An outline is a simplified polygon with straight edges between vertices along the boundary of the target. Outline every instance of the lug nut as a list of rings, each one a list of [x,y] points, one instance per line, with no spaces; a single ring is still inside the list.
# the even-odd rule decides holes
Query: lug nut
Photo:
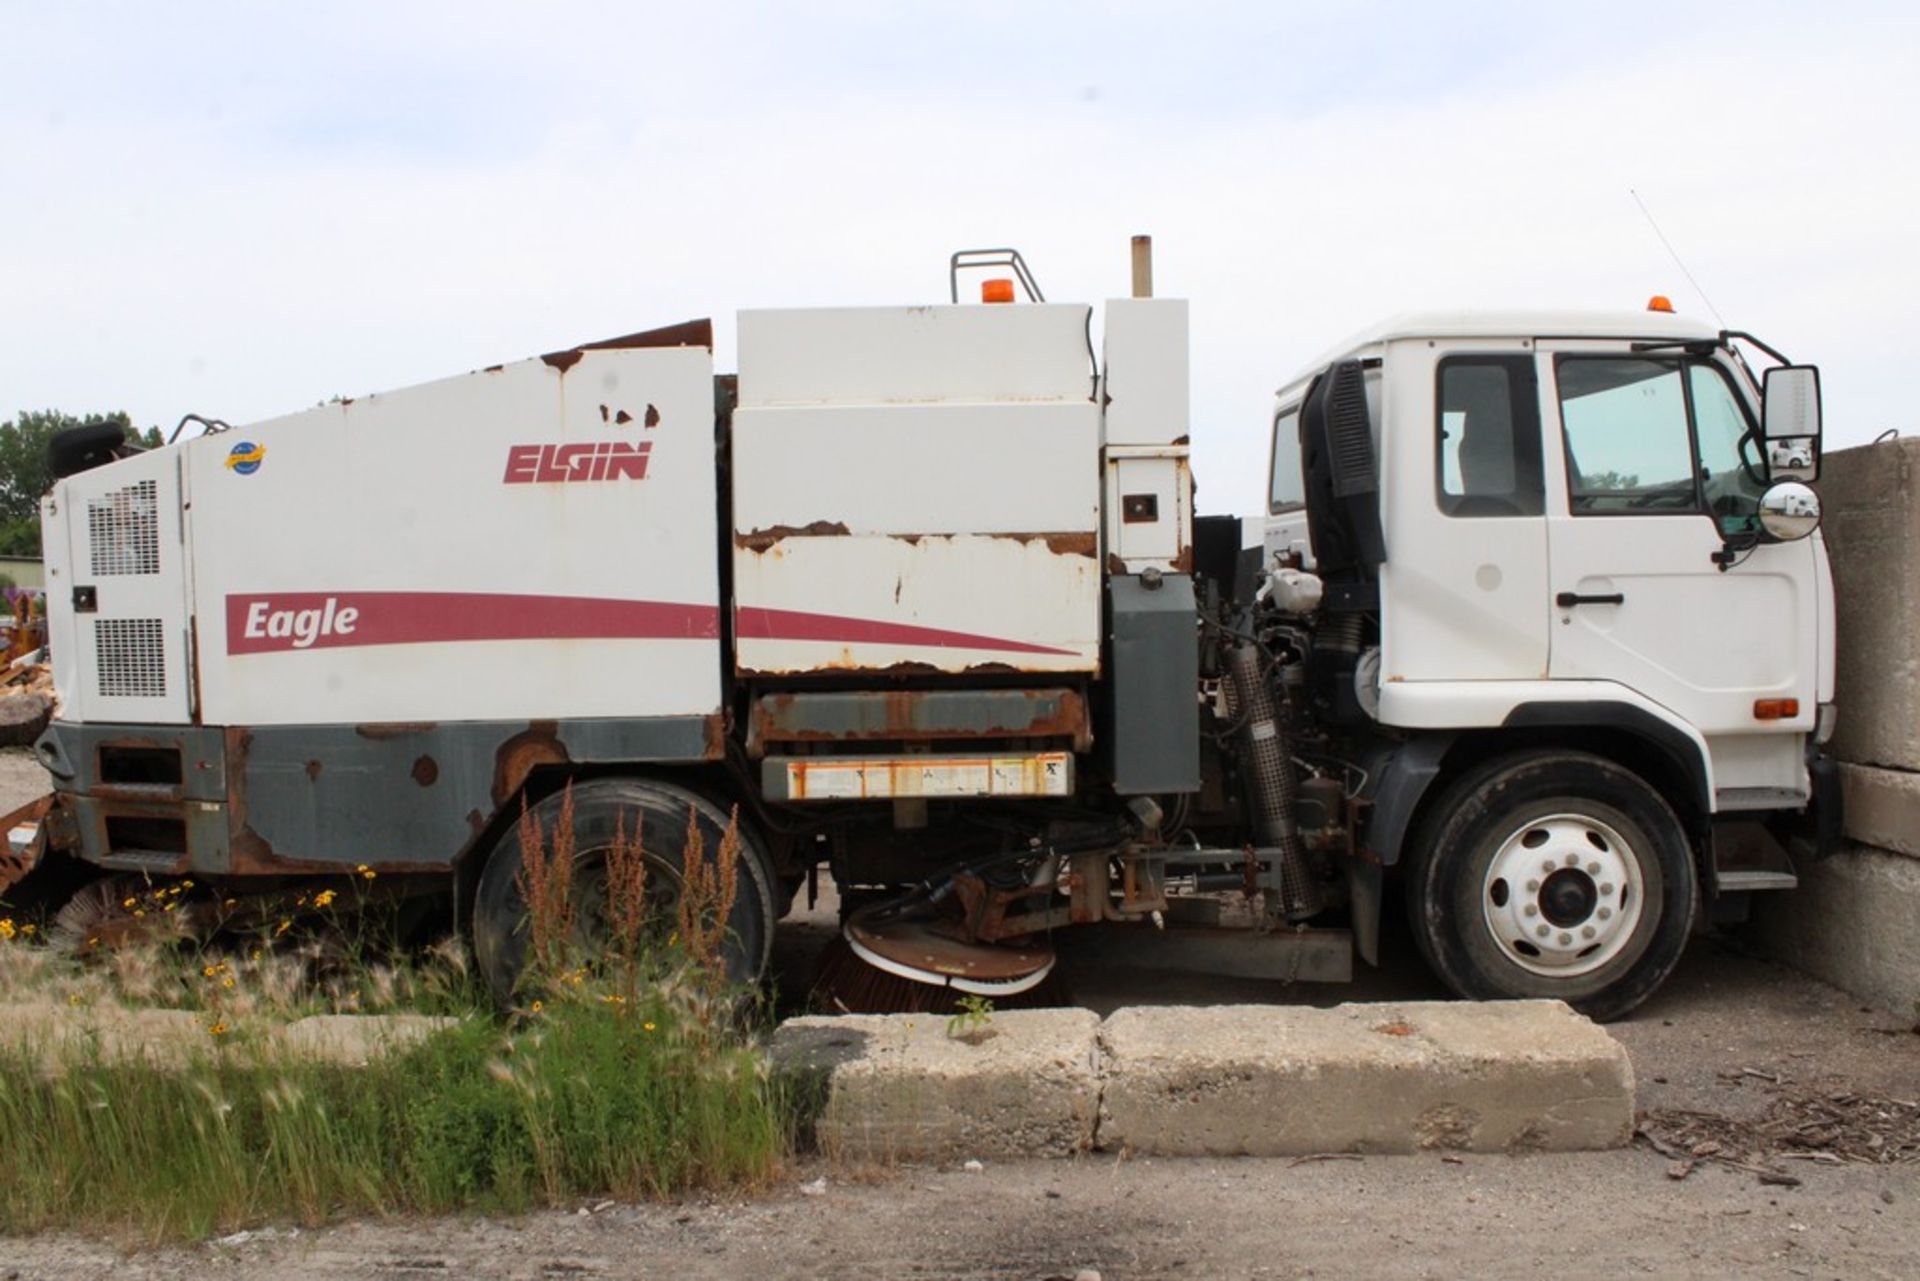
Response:
[[[1524,914],[1529,917],[1538,916],[1538,907],[1534,904],[1527,904],[1524,909]]]
[[[1543,874],[1551,874],[1556,868],[1556,864],[1551,860],[1544,860],[1542,864]]]
[[[1612,915],[1612,909],[1604,906],[1599,909],[1597,914],[1599,919],[1603,921],[1610,919]]]
[[[1549,933],[1549,926],[1542,924],[1537,927],[1536,933],[1538,937],[1545,938]]]
[[[1592,876],[1598,876],[1601,871],[1601,865],[1596,861],[1588,864],[1586,869],[1588,874]]]
[[[1530,892],[1538,892],[1541,882],[1537,880],[1529,880],[1526,884],[1526,889]]]
[[[1591,939],[1595,937],[1596,932],[1593,926],[1589,925],[1582,928],[1582,936],[1587,939]]]
[[[1563,946],[1570,945],[1572,941],[1572,936],[1568,933],[1563,932],[1559,936],[1559,943]]]
[[[1566,866],[1570,867],[1574,867],[1578,865],[1578,855],[1569,853],[1564,860]]]
[[[1603,896],[1612,896],[1614,892],[1614,887],[1612,883],[1603,883],[1600,888],[1600,891]]]

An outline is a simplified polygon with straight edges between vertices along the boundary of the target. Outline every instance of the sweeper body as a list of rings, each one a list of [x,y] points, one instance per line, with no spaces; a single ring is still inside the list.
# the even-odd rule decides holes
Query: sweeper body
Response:
[[[1666,976],[1699,914],[1737,915],[1751,891],[1785,887],[1838,819],[1817,741],[1830,728],[1834,603],[1811,489],[1820,438],[1816,377],[1781,360],[1757,381],[1735,336],[1661,312],[1410,317],[1352,340],[1284,386],[1275,407],[1265,527],[1193,512],[1186,302],[1137,295],[1094,308],[1042,302],[1017,254],[956,257],[1010,267],[1029,293],[1021,303],[741,312],[737,374],[716,374],[706,321],[632,335],[136,452],[69,441],[43,509],[58,717],[37,747],[58,788],[36,859],[112,878],[184,878],[219,899],[361,868],[396,886],[449,890],[494,987],[508,992],[525,957],[520,822],[553,824],[569,796],[583,868],[635,824],[670,900],[691,815],[711,851],[730,822],[741,836],[729,958],[740,978],[763,971],[776,922],[823,866],[832,872],[859,963],[928,989],[1012,996],[1045,977],[1061,930],[1090,925],[1171,965],[1333,980],[1376,951],[1384,876],[1402,874],[1420,948],[1450,986],[1472,996],[1557,995],[1602,1016],[1630,1009]]]

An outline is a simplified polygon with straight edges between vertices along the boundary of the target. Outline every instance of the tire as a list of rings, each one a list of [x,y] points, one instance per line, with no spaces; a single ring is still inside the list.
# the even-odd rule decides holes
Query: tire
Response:
[[[126,441],[126,431],[116,422],[97,422],[67,428],[53,434],[47,444],[48,469],[56,479],[74,475],[113,461]]]
[[[1672,807],[1640,777],[1603,758],[1578,752],[1542,752],[1497,759],[1467,773],[1446,791],[1423,827],[1422,854],[1412,869],[1407,898],[1417,945],[1433,971],[1457,994],[1473,999],[1558,998],[1599,1021],[1627,1014],[1656,990],[1676,965],[1689,937],[1697,898],[1691,843]]]
[[[668,916],[679,897],[689,808],[694,813],[709,859],[717,851],[730,820],[726,811],[704,796],[674,784],[653,780],[608,778],[578,783],[571,788],[575,839],[574,895],[577,933],[588,943],[601,927],[594,891],[606,852],[620,830],[632,835],[637,815],[641,847],[648,863],[650,898]],[[523,865],[518,822],[508,828],[488,853],[477,884],[473,914],[474,949],[479,968],[496,1001],[504,1007],[512,1001],[528,956],[528,915],[520,884]],[[745,985],[760,981],[770,958],[777,897],[772,867],[759,837],[742,820],[734,897],[723,951],[729,980]],[[548,836],[556,829],[566,796],[563,791],[546,797],[530,810]]]

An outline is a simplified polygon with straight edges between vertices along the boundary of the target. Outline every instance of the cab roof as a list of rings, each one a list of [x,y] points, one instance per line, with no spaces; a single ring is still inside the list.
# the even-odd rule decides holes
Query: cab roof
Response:
[[[1624,338],[1663,341],[1717,340],[1721,327],[1702,320],[1666,312],[1644,311],[1510,310],[1402,312],[1359,331],[1328,350],[1284,385],[1290,387],[1336,360],[1370,347],[1405,339],[1485,338],[1546,339],[1569,338]]]

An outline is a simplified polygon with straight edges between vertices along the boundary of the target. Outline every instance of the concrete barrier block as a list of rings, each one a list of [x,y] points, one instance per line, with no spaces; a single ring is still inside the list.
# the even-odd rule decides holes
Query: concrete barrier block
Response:
[[[1823,508],[1823,533],[1828,547],[1836,595],[1837,655],[1834,692],[1840,719],[1830,750],[1842,761],[1920,771],[1920,438],[1899,440],[1841,451],[1825,456],[1819,485]]]
[[[363,1066],[380,1055],[413,1047],[439,1031],[459,1024],[457,1018],[411,1014],[388,1014],[380,1015],[316,1015],[301,1019],[278,1029],[276,1039],[280,1048],[293,1056],[326,1061],[348,1066]]]
[[[1843,788],[1846,834],[1857,842],[1920,858],[1920,774],[1843,763],[1840,768]],[[1915,918],[1914,927],[1920,930],[1920,918]]]
[[[1786,963],[1901,1015],[1920,1013],[1920,858],[1863,845],[1852,845],[1826,860],[1800,867],[1800,886],[1792,893],[1755,895],[1752,927],[1771,953]]]
[[[796,1018],[780,1026],[771,1045],[775,1068],[811,1095],[816,1142],[830,1156],[872,1160],[938,1160],[989,1157],[1069,1155],[1091,1147],[1098,1107],[1097,1015],[1079,1008],[1002,1011],[967,1035],[952,1036],[947,1018],[937,1015],[862,1015]]]
[[[1280,1156],[1332,1152],[1588,1150],[1623,1146],[1632,1138],[1634,1081],[1626,1051],[1602,1029],[1557,1000],[1528,1002],[1358,1004],[1326,1009],[1256,1006],[1124,1009],[1113,1014],[1100,1030],[1106,1068],[1098,1146],[1164,1156]]]

